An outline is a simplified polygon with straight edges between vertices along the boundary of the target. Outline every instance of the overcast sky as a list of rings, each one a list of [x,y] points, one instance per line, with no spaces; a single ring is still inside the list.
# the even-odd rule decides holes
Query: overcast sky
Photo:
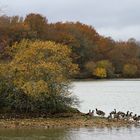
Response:
[[[66,21],[79,21],[83,23],[91,25],[101,34],[106,36],[110,36],[114,39],[119,40],[126,40],[129,38],[133,37],[137,39],[138,40],[140,40],[140,0],[0,0],[0,6],[2,10],[2,12],[8,15],[17,15],[24,16],[29,13],[33,12],[35,13],[39,13],[45,16],[46,16],[49,21],[49,22]]]

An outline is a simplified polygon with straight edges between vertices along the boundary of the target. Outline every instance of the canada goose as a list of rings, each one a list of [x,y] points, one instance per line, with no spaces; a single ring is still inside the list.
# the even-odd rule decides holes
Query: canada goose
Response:
[[[135,122],[137,119],[137,114],[136,114],[132,117]]]
[[[103,111],[99,110],[96,108],[96,114],[100,116],[103,116],[104,118],[105,114]]]
[[[109,121],[112,119],[112,115],[111,112],[107,118],[108,122]]]
[[[120,111],[116,114],[123,115],[125,115],[125,113]]]
[[[124,118],[125,120],[133,122],[131,121],[133,121],[133,117],[132,116],[133,112],[130,112],[128,110]]]
[[[126,114],[123,112],[119,111],[117,114],[122,118],[124,118]]]
[[[129,117],[132,117],[133,112],[130,112]]]
[[[125,115],[123,117],[124,120],[128,120],[129,118],[129,111],[127,111]]]
[[[89,112],[84,115],[87,116],[92,116],[90,117],[94,116],[94,110],[91,111],[90,109]]]
[[[135,119],[136,122],[140,122],[140,116],[136,117],[136,121]]]
[[[92,116],[94,116],[94,110],[92,110],[91,115]]]
[[[118,121],[120,118],[119,114],[117,113],[115,114],[114,115],[114,119],[116,119]]]
[[[89,115],[91,112],[91,110],[89,110],[89,112],[84,115]]]
[[[129,112],[128,110],[125,116],[128,117],[129,116]]]
[[[115,111],[110,112],[111,115],[116,114],[116,109],[113,110]]]

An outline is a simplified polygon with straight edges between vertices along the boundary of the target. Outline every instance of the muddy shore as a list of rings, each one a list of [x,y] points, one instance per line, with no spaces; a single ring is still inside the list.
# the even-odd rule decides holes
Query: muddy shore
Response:
[[[4,119],[0,119],[0,128],[58,128],[65,127],[63,128],[84,127],[118,127],[129,126],[133,124],[135,124],[134,123],[122,120],[109,120],[106,118],[99,117],[95,116],[92,117],[86,116],[87,117],[77,114],[70,116],[65,115],[65,116],[41,118],[37,118],[23,119]]]

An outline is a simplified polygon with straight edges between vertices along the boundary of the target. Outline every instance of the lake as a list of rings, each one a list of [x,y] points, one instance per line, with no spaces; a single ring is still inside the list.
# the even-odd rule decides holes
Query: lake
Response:
[[[102,110],[106,112],[107,114],[111,111],[115,109],[117,109],[117,111],[125,111],[123,112],[132,111],[133,113],[137,113],[140,114],[140,80],[118,80],[114,81],[110,80],[106,81],[101,80],[103,81],[98,80],[98,81],[79,82],[74,82],[73,85],[73,90],[74,94],[78,96],[81,102],[80,111],[84,112],[88,112],[89,109],[93,109],[97,108]]]
[[[118,111],[123,111],[125,112],[129,110],[135,113],[140,114],[140,81],[138,80],[121,80],[111,81],[107,80],[109,81],[96,81],[78,82],[74,82],[72,92],[80,98],[81,104],[79,108],[81,112],[88,112],[89,109],[93,109],[97,108],[102,110],[106,112],[106,114],[107,114],[115,108]],[[140,139],[140,125],[136,125],[136,126],[123,127],[101,128],[80,128],[62,129],[64,128],[58,129],[0,129],[0,140],[94,140],[129,140],[136,140]]]

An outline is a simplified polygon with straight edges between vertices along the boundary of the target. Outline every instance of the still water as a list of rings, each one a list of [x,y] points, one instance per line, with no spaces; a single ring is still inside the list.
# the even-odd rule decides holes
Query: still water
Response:
[[[140,127],[136,126],[138,127],[119,128],[83,128],[59,129],[51,129],[47,130],[43,129],[38,129],[40,130],[34,129],[30,130],[29,128],[28,130],[22,129],[18,130],[8,129],[4,129],[0,130],[0,140],[139,140],[140,138]]]
[[[86,112],[90,109],[93,109],[98,108],[106,112],[106,114],[115,108],[119,111],[119,110],[127,112],[126,111],[128,110],[140,114],[140,81],[138,80],[125,80],[121,81],[117,80],[118,81],[101,81],[79,82],[74,82],[73,85],[73,90],[72,88],[73,93],[79,97],[81,102],[81,106],[79,107],[80,111],[85,112]],[[117,128],[118,127],[108,128],[81,128],[61,129],[0,129],[0,140],[139,140],[140,138],[140,125],[136,125],[138,126],[125,127],[121,127]]]
[[[119,80],[114,81],[110,80],[112,81],[107,80],[109,81],[99,81],[77,82],[73,83],[73,92],[79,97],[81,102],[80,111],[84,112],[88,112],[89,109],[93,109],[97,108],[102,110],[106,112],[107,114],[111,111],[115,109],[117,109],[117,111],[125,111],[123,112],[132,111],[133,113],[137,113],[140,114],[140,80],[124,80],[119,81]]]

